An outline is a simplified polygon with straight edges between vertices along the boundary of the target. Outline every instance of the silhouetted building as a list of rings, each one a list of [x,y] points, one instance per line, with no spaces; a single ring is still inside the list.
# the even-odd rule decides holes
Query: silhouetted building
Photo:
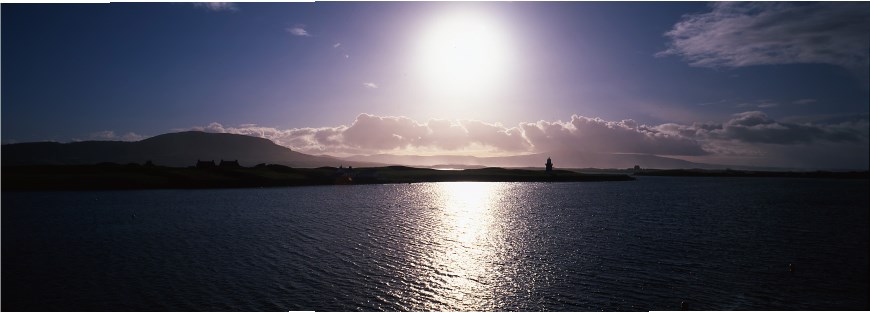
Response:
[[[207,161],[203,161],[197,160],[196,168],[215,168],[216,166],[214,161],[213,160]]]
[[[224,168],[239,168],[241,167],[238,161],[238,160],[231,161],[227,161],[221,160],[219,164],[219,167]]]
[[[640,166],[639,165],[635,165],[633,169],[637,172],[637,171],[641,171],[642,170]]]
[[[351,165],[345,169],[342,164],[338,169],[335,175],[335,184],[353,184],[353,179],[356,175]]]
[[[550,158],[548,157],[547,161],[545,165],[546,166],[546,170],[547,172],[551,172],[553,169],[553,164]]]

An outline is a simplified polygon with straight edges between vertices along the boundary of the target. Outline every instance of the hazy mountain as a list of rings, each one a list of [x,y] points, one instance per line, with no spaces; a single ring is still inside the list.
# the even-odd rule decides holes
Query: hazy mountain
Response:
[[[677,168],[698,168],[709,169],[722,168],[726,166],[705,164],[652,155],[595,153],[567,150],[526,155],[495,157],[457,156],[448,155],[438,156],[417,156],[384,154],[338,158],[329,156],[314,156],[293,151],[288,148],[278,145],[267,139],[243,135],[190,131],[160,135],[136,142],[104,141],[91,141],[67,143],[45,142],[2,145],[2,165],[71,164],[93,164],[108,162],[123,164],[130,163],[143,163],[149,160],[158,165],[180,167],[192,166],[199,160],[238,160],[242,166],[252,166],[260,163],[279,164],[294,167],[311,167],[348,165],[357,167],[390,165],[467,167],[472,166],[505,167],[543,167],[547,157],[551,157],[557,168],[630,168],[636,165],[646,168],[672,169]]]
[[[131,163],[143,163],[149,160],[158,165],[180,167],[192,166],[199,160],[238,160],[242,166],[252,166],[260,163],[279,164],[294,167],[311,167],[348,165],[355,166],[369,166],[376,165],[345,160],[324,156],[313,156],[293,151],[285,147],[274,144],[271,140],[243,135],[190,131],[160,135],[136,142],[102,141],[91,141],[67,143],[46,142],[10,144],[2,146],[2,165],[67,164],[94,164],[104,162],[110,162],[122,164]]]
[[[495,157],[457,156],[450,155],[432,156],[397,155],[381,154],[364,156],[360,155],[343,158],[349,160],[413,166],[431,166],[448,165],[506,167],[544,167],[547,157],[551,158],[557,168],[614,168],[618,169],[631,168],[638,165],[644,168],[672,169],[679,168],[702,168],[706,169],[723,168],[727,166],[697,163],[671,158],[652,155],[638,154],[623,154],[582,152],[567,150],[545,153],[513,156]]]

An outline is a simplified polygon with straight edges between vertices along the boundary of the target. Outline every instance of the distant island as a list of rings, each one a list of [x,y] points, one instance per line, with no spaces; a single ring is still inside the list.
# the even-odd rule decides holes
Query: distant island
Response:
[[[237,162],[231,165],[195,166],[183,168],[136,164],[123,164],[106,163],[94,165],[65,165],[9,166],[2,169],[2,190],[91,190],[241,188],[322,185],[374,184],[465,181],[486,182],[582,182],[605,181],[630,181],[635,179],[626,174],[592,174],[561,170],[550,171],[494,168],[455,170],[443,170],[397,166],[359,168],[345,167],[293,168],[281,165],[262,164],[251,167],[240,167]]]

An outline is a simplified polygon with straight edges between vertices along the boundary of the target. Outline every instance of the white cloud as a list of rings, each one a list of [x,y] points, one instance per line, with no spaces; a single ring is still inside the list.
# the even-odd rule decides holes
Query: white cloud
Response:
[[[377,89],[378,87],[378,85],[372,82],[364,82],[363,84],[366,88]]]
[[[815,103],[818,101],[815,99],[806,98],[804,99],[800,99],[793,102],[792,103],[792,104],[801,105],[806,105]]]
[[[227,2],[201,2],[197,3],[194,3],[193,6],[203,8],[212,11],[238,11],[238,8],[235,3]]]
[[[305,28],[307,26],[303,25],[296,25],[296,26],[289,28],[285,30],[295,36],[309,37],[311,36],[307,31]]]
[[[867,31],[870,27],[870,12],[866,3],[803,3],[799,4],[778,2],[751,3],[747,2],[720,2],[713,4],[711,12],[686,15],[665,34],[671,41],[670,47],[656,56],[680,55],[695,67],[739,67],[757,65],[802,63],[820,63],[837,65],[851,69],[867,67],[870,38]]]
[[[406,117],[360,114],[352,124],[333,127],[290,129],[286,130],[264,127],[226,127],[217,123],[189,129],[212,132],[244,134],[267,138],[292,149],[310,153],[356,153],[367,154],[387,152],[413,152],[419,150],[429,151],[433,153],[476,152],[495,154],[513,154],[565,149],[572,149],[588,151],[697,155],[704,153],[699,144],[682,137],[663,133],[651,127],[640,125],[631,120],[612,122],[574,115],[570,122],[553,122],[543,121],[522,123],[515,127],[508,127],[495,123],[488,123],[476,120],[447,120],[433,119],[423,123]]]
[[[94,140],[122,141],[139,141],[144,139],[148,137],[131,132],[121,135],[117,135],[114,131],[108,130],[96,132],[90,134],[90,138]]]
[[[339,43],[336,43],[332,46],[335,48],[337,48],[341,46],[341,45],[340,41]]]
[[[702,155],[706,153],[701,147],[700,143],[691,139],[661,131],[654,127],[638,124],[635,120],[608,121],[597,118],[591,118],[577,115],[573,115],[570,122],[555,122],[539,121],[535,123],[521,123],[520,127],[524,135],[537,152],[544,152],[553,150],[566,149],[594,152],[634,153],[668,155]]]
[[[836,155],[848,151],[853,154],[857,146],[867,146],[870,126],[867,115],[841,117],[824,120],[797,122],[776,121],[758,110],[740,113],[721,123],[710,122],[687,125],[671,123],[656,125],[645,125],[632,120],[611,121],[575,115],[568,121],[549,121],[523,122],[514,127],[474,120],[451,120],[433,119],[423,122],[400,116],[379,116],[361,113],[351,124],[332,127],[280,129],[249,124],[236,127],[226,127],[218,123],[188,129],[193,130],[250,135],[269,139],[276,143],[303,153],[340,155],[389,153],[406,154],[463,154],[481,156],[509,155],[566,150],[590,152],[630,153],[696,157],[711,159],[750,158],[757,164],[773,165],[782,164],[810,167],[829,156],[833,159],[844,159]],[[866,166],[867,152],[854,157],[851,167]]]

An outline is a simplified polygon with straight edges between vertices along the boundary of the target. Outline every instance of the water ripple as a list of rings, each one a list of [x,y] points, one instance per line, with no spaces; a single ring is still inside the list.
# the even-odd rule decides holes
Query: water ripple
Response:
[[[766,310],[867,309],[868,215],[867,182],[789,179],[685,179],[646,177],[630,183],[439,183],[232,190],[175,191],[3,193],[3,242],[4,306],[14,310],[56,310],[74,307],[85,310],[401,310],[675,310],[683,300],[694,309],[727,310],[760,309]],[[794,263],[797,269],[788,273],[787,264]]]

